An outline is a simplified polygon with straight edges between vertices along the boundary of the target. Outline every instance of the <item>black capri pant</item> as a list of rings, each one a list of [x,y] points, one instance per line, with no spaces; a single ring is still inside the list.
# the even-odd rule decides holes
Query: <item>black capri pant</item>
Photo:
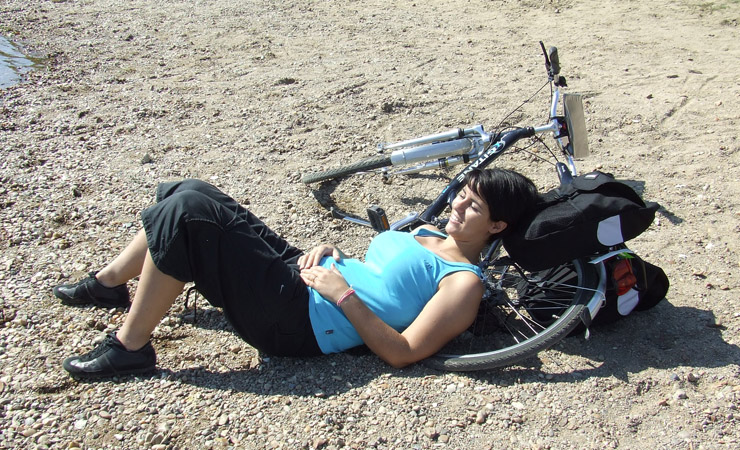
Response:
[[[223,308],[226,318],[245,341],[262,352],[278,356],[312,356],[321,354],[311,326],[308,309],[308,289],[300,277],[297,260],[304,252],[292,246],[271,230],[260,220],[232,198],[206,182],[191,179],[179,182],[163,183],[158,186],[156,194],[157,203],[141,213],[150,252],[156,267],[164,273],[184,282],[194,282],[197,289],[213,306]]]

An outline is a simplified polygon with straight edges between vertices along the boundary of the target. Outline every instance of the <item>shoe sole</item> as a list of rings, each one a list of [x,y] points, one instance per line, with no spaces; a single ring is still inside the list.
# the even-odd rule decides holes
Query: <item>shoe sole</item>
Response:
[[[73,300],[67,300],[61,299],[60,303],[66,306],[86,306],[90,305],[101,308],[108,309],[115,309],[122,308],[127,309],[130,307],[130,303],[123,305],[117,305],[105,304],[98,302],[77,301]]]
[[[97,301],[91,301],[80,299],[76,299],[57,292],[58,291],[53,291],[54,296],[60,300],[60,303],[66,306],[79,306],[94,305],[94,306],[108,309],[117,308],[129,308],[130,302],[125,303],[127,304],[107,304]]]
[[[123,378],[123,377],[139,375],[149,373],[155,374],[158,370],[156,366],[148,368],[138,369],[127,371],[124,373],[102,374],[82,372],[67,372],[71,377],[75,379],[80,381],[91,380],[97,380],[118,377]]]

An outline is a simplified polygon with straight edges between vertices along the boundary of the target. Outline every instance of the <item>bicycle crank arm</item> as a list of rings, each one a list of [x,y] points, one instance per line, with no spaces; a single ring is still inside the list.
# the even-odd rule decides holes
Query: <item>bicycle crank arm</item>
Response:
[[[335,207],[331,207],[330,210],[332,217],[336,219],[344,220],[360,225],[372,228],[370,221],[359,218],[348,213],[342,211]]]
[[[333,218],[349,221],[349,222],[371,228],[378,232],[390,230],[391,228],[384,210],[378,206],[372,205],[367,210],[369,220],[366,220],[340,210],[336,207],[331,207],[330,211]]]

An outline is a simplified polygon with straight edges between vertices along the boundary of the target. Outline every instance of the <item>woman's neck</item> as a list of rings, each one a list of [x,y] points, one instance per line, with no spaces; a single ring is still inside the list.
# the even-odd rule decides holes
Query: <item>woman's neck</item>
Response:
[[[470,263],[471,264],[477,264],[482,250],[486,243],[470,242],[460,242],[449,236],[445,238],[441,238],[436,236],[424,236],[420,238],[416,237],[417,241],[426,248],[444,259],[449,261]]]
[[[443,248],[447,249],[451,253],[456,253],[461,257],[465,259],[472,264],[477,264],[480,258],[480,254],[486,244],[485,242],[473,241],[459,241],[448,235],[443,244]]]

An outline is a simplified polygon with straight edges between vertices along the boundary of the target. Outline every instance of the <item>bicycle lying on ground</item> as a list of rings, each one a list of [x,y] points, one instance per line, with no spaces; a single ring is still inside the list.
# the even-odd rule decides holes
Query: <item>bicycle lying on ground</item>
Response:
[[[582,322],[588,324],[597,313],[605,298],[606,272],[603,262],[608,254],[589,260],[581,258],[541,271],[527,272],[508,256],[501,240],[495,240],[483,255],[479,264],[484,274],[486,289],[476,320],[470,328],[435,355],[425,360],[425,364],[439,369],[464,371],[487,369],[510,365],[535,355],[560,341]],[[569,183],[576,174],[575,160],[588,154],[582,99],[580,95],[561,93],[567,81],[561,76],[557,51],[553,46],[548,50],[540,43],[544,55],[551,94],[549,121],[542,126],[509,128],[488,132],[480,125],[379,146],[379,150],[392,152],[334,169],[308,174],[302,179],[307,184],[378,169],[384,176],[415,173],[462,164],[468,164],[422,213],[413,213],[391,224],[380,207],[368,208],[368,221],[336,210],[332,211],[335,217],[374,228],[380,232],[387,230],[409,231],[422,224],[432,224],[444,229],[440,218],[460,188],[465,174],[476,167],[484,168],[508,151],[528,151],[529,146],[514,147],[521,140],[531,138],[537,144],[543,145],[553,159],[561,184]],[[539,136],[550,134],[556,142],[560,156],[550,149]],[[557,114],[562,103],[562,115]]]

